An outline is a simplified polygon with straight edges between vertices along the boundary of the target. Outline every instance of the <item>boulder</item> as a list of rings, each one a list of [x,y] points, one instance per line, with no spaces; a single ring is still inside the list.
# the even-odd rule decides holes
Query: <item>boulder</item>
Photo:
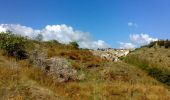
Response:
[[[46,69],[45,69],[52,78],[56,79],[60,82],[64,82],[72,80],[77,80],[77,71],[71,67],[71,64],[64,58],[55,57],[47,59],[46,58],[47,65],[48,65]]]
[[[64,82],[72,80],[76,80],[78,79],[77,76],[77,70],[73,69],[71,65],[67,60],[67,59],[59,57],[57,57],[47,58],[45,54],[42,52],[34,51],[30,57],[30,61],[33,63],[48,75],[55,80],[60,82]]]

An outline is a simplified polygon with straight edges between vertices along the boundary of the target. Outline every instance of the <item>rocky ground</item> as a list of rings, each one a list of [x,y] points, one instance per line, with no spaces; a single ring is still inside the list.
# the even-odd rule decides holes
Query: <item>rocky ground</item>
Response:
[[[131,50],[125,49],[114,49],[110,48],[108,49],[104,49],[90,50],[95,56],[99,56],[100,58],[112,61],[116,62],[120,60],[119,58],[122,57],[126,56],[130,51]]]

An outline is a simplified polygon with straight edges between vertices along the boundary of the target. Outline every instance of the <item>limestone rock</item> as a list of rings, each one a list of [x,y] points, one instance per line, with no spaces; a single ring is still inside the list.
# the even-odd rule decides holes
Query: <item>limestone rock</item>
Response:
[[[77,76],[77,70],[73,69],[71,65],[67,60],[68,59],[57,57],[47,58],[46,55],[42,52],[34,51],[30,57],[30,60],[43,71],[48,75],[55,80],[60,82],[64,82],[72,80],[76,80],[78,79]]]
[[[107,49],[103,49],[93,50],[89,50],[96,56],[98,56],[102,58],[103,59],[104,59],[116,62],[119,61],[119,57],[126,56],[129,52],[131,50],[123,49],[115,49],[109,48]]]

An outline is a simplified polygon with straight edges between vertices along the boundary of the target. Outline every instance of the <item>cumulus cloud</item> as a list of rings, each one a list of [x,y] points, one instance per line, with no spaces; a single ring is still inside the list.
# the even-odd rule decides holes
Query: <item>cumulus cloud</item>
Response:
[[[147,34],[142,33],[140,34],[130,34],[129,37],[131,42],[120,42],[119,45],[120,43],[120,48],[131,49],[135,48],[139,46],[146,45],[153,41],[157,41],[158,39],[157,38],[153,38],[151,37]]]
[[[12,33],[18,34],[24,36],[28,36],[32,38],[37,36],[38,33],[40,33],[40,30],[33,30],[32,28],[24,26],[22,26],[18,24],[0,24],[0,32],[4,32],[9,31],[7,30],[14,32]]]
[[[123,49],[133,49],[137,46],[132,43],[130,43],[120,42],[120,48]]]
[[[143,34],[130,34],[130,36],[129,36],[131,41],[134,43],[137,43],[143,45],[148,44],[153,41],[157,41],[158,39],[157,38],[153,38],[148,35],[149,34],[145,34],[141,33]]]
[[[83,32],[75,30],[70,26],[64,25],[66,24],[58,25],[48,25],[44,28],[40,30],[31,28],[31,27],[24,26],[17,24],[0,24],[0,32],[6,32],[8,30],[12,31],[13,33],[18,34],[23,36],[27,36],[31,38],[35,38],[38,34],[42,34],[44,42],[45,41],[52,40],[56,40],[62,43],[68,44],[69,42],[76,41],[78,42],[81,48],[88,48],[93,49],[102,48],[106,48],[110,47],[107,43],[102,40],[93,40],[88,32]]]
[[[0,27],[0,32],[6,32],[7,31],[6,28],[5,28],[1,26]]]
[[[137,24],[132,22],[128,22],[128,26],[131,27],[138,27],[138,25]]]

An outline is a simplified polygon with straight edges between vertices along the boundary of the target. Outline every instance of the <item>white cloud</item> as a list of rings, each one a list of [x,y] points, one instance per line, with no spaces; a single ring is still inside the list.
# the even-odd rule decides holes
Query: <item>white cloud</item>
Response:
[[[128,22],[128,26],[131,27],[138,27],[138,25],[137,24],[132,22]]]
[[[6,28],[5,28],[2,26],[0,26],[0,32],[6,32]]]
[[[129,37],[131,42],[119,42],[120,46],[120,48],[131,49],[135,48],[139,46],[146,45],[153,41],[157,41],[158,39],[157,38],[153,38],[151,37],[147,34],[140,33],[142,34],[130,34]]]
[[[133,49],[137,46],[131,43],[120,42],[120,48],[123,49]]]
[[[157,41],[158,39],[157,38],[153,38],[148,35],[149,34],[145,34],[141,33],[143,34],[130,34],[130,36],[129,36],[131,41],[134,43],[139,43],[137,44],[143,45],[148,44],[153,41]]]
[[[44,28],[40,30],[36,30],[30,27],[24,26],[17,24],[0,24],[0,32],[4,32],[8,30],[12,31],[13,33],[18,34],[23,36],[27,36],[31,38],[35,38],[38,34],[42,34],[43,38],[44,41],[53,40],[58,40],[59,42],[67,44],[68,43],[72,41],[77,41],[79,43],[80,47],[85,48],[97,49],[98,48],[106,48],[110,47],[107,43],[101,40],[98,40],[96,41],[92,39],[89,33],[85,32],[83,32],[75,30],[70,26],[64,25],[66,24],[58,25],[48,25]]]
[[[6,32],[8,30],[12,31],[12,32],[23,36],[27,36],[32,37],[32,38],[37,36],[38,33],[40,33],[40,30],[33,30],[32,28],[24,26],[22,26],[18,24],[0,24],[0,32]],[[1,30],[2,29],[4,30]]]

